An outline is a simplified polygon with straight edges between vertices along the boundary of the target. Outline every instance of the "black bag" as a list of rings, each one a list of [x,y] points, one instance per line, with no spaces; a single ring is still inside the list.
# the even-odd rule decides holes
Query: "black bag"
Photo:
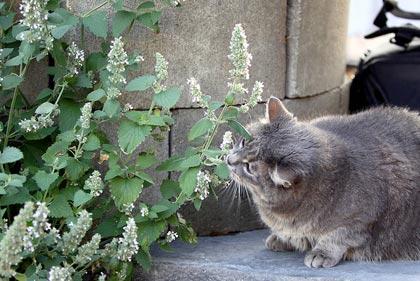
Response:
[[[399,8],[396,2],[388,0],[384,0],[384,5],[373,23],[380,28],[380,29],[364,37],[367,38],[374,38],[385,34],[394,33],[395,35],[390,41],[391,44],[376,50],[369,51],[360,61],[357,72],[350,88],[350,112],[356,112],[370,107],[382,105],[394,105],[420,111],[420,39],[420,29],[410,24],[400,27],[387,27],[386,22],[387,22],[386,13],[389,12],[396,16],[408,19],[416,19],[420,20],[420,13],[413,13],[404,11]]]

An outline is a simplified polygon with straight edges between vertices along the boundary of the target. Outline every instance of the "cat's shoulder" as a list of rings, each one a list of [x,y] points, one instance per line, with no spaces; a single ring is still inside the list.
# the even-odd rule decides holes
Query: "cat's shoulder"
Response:
[[[408,122],[420,126],[420,116],[419,112],[409,110],[404,108],[394,107],[377,107],[350,115],[332,115],[320,117],[310,121],[311,124],[317,126],[367,126],[388,125],[397,124],[403,122]]]

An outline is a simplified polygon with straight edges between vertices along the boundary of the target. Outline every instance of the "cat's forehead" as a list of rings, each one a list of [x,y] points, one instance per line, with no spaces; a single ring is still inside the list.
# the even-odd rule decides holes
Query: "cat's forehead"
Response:
[[[254,138],[260,136],[265,131],[264,127],[269,126],[269,124],[265,118],[263,119],[261,119],[257,122],[250,123],[246,125],[246,128]]]

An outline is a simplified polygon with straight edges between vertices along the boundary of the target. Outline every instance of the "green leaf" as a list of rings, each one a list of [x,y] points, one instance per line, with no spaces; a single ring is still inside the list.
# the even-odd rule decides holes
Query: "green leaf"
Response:
[[[6,61],[5,65],[8,66],[17,66],[23,63],[23,59],[21,55],[18,55]]]
[[[91,88],[93,87],[91,79],[89,78],[87,74],[83,73],[81,73],[77,78],[76,85],[77,87],[86,88]]]
[[[112,22],[112,32],[114,37],[118,37],[133,21],[136,17],[136,13],[129,11],[123,10],[119,10],[115,15]]]
[[[141,171],[137,171],[135,174],[137,177],[153,185],[154,183],[153,177],[148,174],[145,172]]]
[[[107,99],[104,105],[104,112],[111,118],[117,116],[121,109],[120,103],[117,101],[119,100],[111,99]]]
[[[149,252],[144,250],[140,248],[135,256],[136,262],[141,265],[144,270],[149,271],[151,268],[151,256]]]
[[[180,187],[183,193],[187,195],[187,196],[191,196],[193,193],[196,186],[197,179],[197,175],[199,171],[199,168],[195,167],[197,168],[191,168],[185,171],[180,175],[179,179]]]
[[[100,110],[97,110],[93,112],[93,118],[97,120],[105,119],[107,116],[107,115],[104,111]]]
[[[3,59],[5,58],[12,53],[14,49],[12,48],[3,48],[3,50],[0,55],[0,58]]]
[[[69,144],[68,142],[62,141],[58,141],[51,145],[47,150],[42,156],[42,160],[44,160],[47,164],[52,165],[57,157],[62,157],[60,156],[66,155]]]
[[[113,3],[113,9],[117,11],[123,9],[124,5],[124,0],[114,0]]]
[[[147,27],[155,31],[156,30],[156,26],[160,18],[161,14],[161,12],[159,11],[154,11],[150,12],[147,12],[140,15],[139,15],[137,19],[146,27]]]
[[[57,14],[62,18],[62,20],[61,24],[63,25],[67,25],[76,26],[79,22],[79,18],[71,13],[67,10],[63,8],[57,8],[59,9],[54,9]]]
[[[52,127],[42,128],[34,132],[25,132],[23,135],[25,139],[30,140],[38,140],[43,139],[52,134],[57,128],[55,125],[54,127]]]
[[[36,99],[38,101],[51,97],[53,94],[53,93],[52,89],[46,88],[42,90],[41,91],[38,95]]]
[[[54,110],[55,109],[55,105],[49,102],[45,102],[40,105],[39,105],[35,111],[35,113],[40,114],[48,114]]]
[[[163,163],[156,168],[158,172],[159,171],[174,171],[179,169],[179,165],[186,159],[185,157],[177,156],[172,156],[172,157],[163,162]]]
[[[21,83],[24,79],[21,77],[13,73],[3,77],[3,80],[1,84],[4,90],[12,89],[20,85]]]
[[[23,158],[23,154],[18,148],[12,147],[5,147],[3,151],[0,155],[0,164],[12,163],[17,161]]]
[[[15,174],[10,174],[0,173],[0,182],[2,186],[7,186],[22,187],[23,185],[26,181],[26,177],[21,175]],[[6,193],[1,193],[4,194]]]
[[[117,206],[121,206],[125,204],[130,204],[135,202],[139,196],[142,190],[143,184],[143,180],[136,178],[124,178],[118,177],[111,180],[109,185],[110,187],[110,191]]]
[[[87,138],[87,140],[85,144],[83,145],[83,149],[87,151],[94,151],[100,148],[100,144],[101,144],[99,139],[96,135],[92,134],[90,134]]]
[[[65,170],[68,178],[73,181],[76,181],[81,178],[84,174],[89,168],[89,165],[86,164],[73,158],[69,158],[67,161],[67,165]]]
[[[213,111],[216,110],[224,105],[224,103],[222,102],[216,101],[212,101],[209,106],[209,109]]]
[[[160,189],[163,198],[169,200],[170,198],[178,196],[178,195],[181,191],[180,187],[178,182],[166,179],[162,182]]]
[[[76,123],[78,121],[81,114],[80,109],[80,104],[68,99],[64,99],[60,101],[59,105],[60,109],[59,120],[59,128],[61,132],[66,132],[64,131],[72,130]]]
[[[86,99],[90,101],[94,102],[99,100],[105,96],[107,95],[103,89],[98,89],[88,94]]]
[[[124,152],[129,154],[133,152],[145,139],[151,132],[151,126],[146,126],[140,125],[128,120],[123,120],[120,125],[118,132],[118,141],[120,149]]]
[[[92,199],[92,195],[81,190],[78,190],[74,195],[74,200],[73,198],[74,206],[77,207],[78,207],[84,204],[90,200]]]
[[[147,222],[142,222],[138,223],[138,235],[140,242],[141,245],[149,245],[160,237],[161,233],[166,229],[166,223],[163,221],[145,221]]]
[[[240,123],[235,120],[228,120],[228,125],[235,131],[247,140],[251,140],[252,138],[251,134],[249,133],[247,129],[243,127]]]
[[[195,154],[188,157],[180,163],[178,168],[179,170],[183,170],[192,167],[196,167],[200,165],[201,163],[201,157],[199,154]]]
[[[113,167],[108,170],[105,176],[105,180],[107,181],[114,178],[118,176],[122,176],[124,173],[124,171],[118,166],[114,167]]]
[[[125,90],[130,92],[133,91],[144,91],[150,88],[156,80],[156,77],[152,75],[143,75],[145,76],[140,76],[130,81],[127,85],[125,89]]]
[[[10,13],[4,16],[0,16],[0,26],[3,30],[7,30],[9,28],[13,25],[13,21],[16,14],[14,13]]]
[[[49,10],[55,10],[60,7],[60,5],[61,1],[59,0],[49,0],[46,6],[46,9]]]
[[[42,170],[39,170],[34,176],[33,178],[37,184],[39,188],[43,191],[45,191],[49,189],[51,185],[58,177],[59,176],[58,173],[48,173]]]
[[[32,198],[27,188],[23,187],[24,188],[17,188],[18,192],[16,193],[0,196],[0,206],[4,206],[18,204],[22,204],[28,201],[33,200],[33,196]]]
[[[67,58],[65,50],[64,52],[63,44],[60,43],[60,41],[55,41],[53,47],[51,54],[53,56],[55,64],[61,66],[66,66],[67,62]]]
[[[118,228],[118,220],[114,218],[106,218],[101,222],[95,230],[95,233],[99,233],[102,237],[103,238],[114,237],[119,235],[120,233],[121,235],[121,230],[122,229]]]
[[[225,163],[224,163],[216,166],[215,171],[216,175],[220,178],[224,180],[229,179],[230,175],[230,173],[229,169]]]
[[[225,111],[223,115],[223,120],[228,120],[237,119],[237,118],[239,114],[239,109],[237,107],[229,106]]]
[[[142,152],[138,157],[136,161],[136,166],[140,168],[145,169],[150,167],[158,162],[154,154],[150,154],[148,153]]]
[[[82,20],[83,24],[87,27],[87,29],[95,35],[99,37],[106,38],[108,30],[107,15],[105,11],[96,11],[87,17]]]
[[[16,273],[18,274],[15,274],[14,278],[18,281],[27,281],[27,278],[25,274],[21,273]]]
[[[54,38],[58,39],[62,38],[65,34],[66,33],[74,26],[71,25],[61,25],[56,27],[51,30],[51,33]]]
[[[191,141],[205,134],[210,130],[213,128],[213,122],[211,121],[207,118],[202,118],[202,119],[195,123],[188,133],[188,140]]]
[[[50,211],[50,216],[54,218],[64,218],[71,217],[73,216],[73,212],[71,208],[64,195],[58,194],[60,195],[56,196],[48,207]]]
[[[201,200],[197,198],[196,197],[193,201],[194,206],[197,211],[199,211],[201,207],[202,203],[202,200]]]
[[[102,53],[100,53],[96,52],[98,53],[93,53],[89,55],[86,61],[86,63],[87,71],[92,70],[92,71],[96,71],[100,69],[106,65],[107,64],[107,60],[106,56]]]
[[[170,89],[163,91],[160,92],[154,95],[153,99],[157,105],[158,105],[164,108],[168,109],[174,106],[180,98],[181,92],[179,88],[170,88]]]
[[[151,115],[146,111],[130,111],[125,114],[125,115],[128,119],[141,125],[160,126],[165,126],[166,124],[164,116],[161,116]]]
[[[153,1],[146,1],[142,3],[137,7],[137,11],[138,10],[151,9],[155,7],[155,5]]]
[[[23,41],[20,46],[19,49],[19,54],[22,58],[22,60],[24,63],[28,63],[33,54],[35,50],[35,45],[30,43],[26,41]]]

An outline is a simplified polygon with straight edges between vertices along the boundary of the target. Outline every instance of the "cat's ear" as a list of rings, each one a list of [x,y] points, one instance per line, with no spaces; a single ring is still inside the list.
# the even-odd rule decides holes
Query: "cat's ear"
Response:
[[[281,117],[284,118],[293,118],[293,116],[285,107],[282,102],[278,98],[271,96],[267,102],[266,105],[266,117],[270,123],[274,122],[276,119]]]
[[[290,188],[295,181],[295,177],[293,172],[292,171],[281,168],[276,164],[274,168],[270,169],[269,174],[270,177],[273,182],[277,187]]]

